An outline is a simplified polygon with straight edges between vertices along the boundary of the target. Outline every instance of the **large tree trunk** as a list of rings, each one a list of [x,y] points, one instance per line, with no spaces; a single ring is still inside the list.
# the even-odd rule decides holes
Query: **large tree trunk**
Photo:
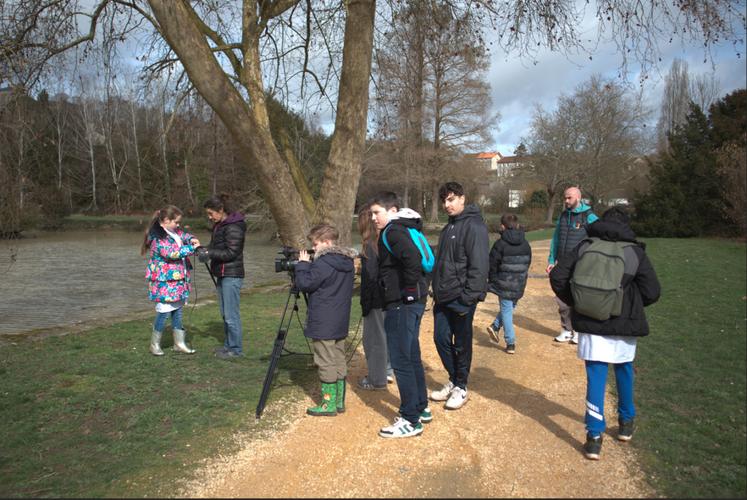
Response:
[[[347,5],[347,14],[345,30],[342,69],[334,134],[332,138],[330,153],[318,204],[318,219],[332,224],[339,230],[341,244],[350,245],[352,218],[359,181],[367,128],[368,90],[372,56],[375,0],[351,0]]]
[[[255,175],[277,225],[283,243],[297,247],[304,245],[309,222],[287,166],[279,155],[268,129],[257,123],[257,119],[218,64],[209,46],[195,23],[191,13],[183,3],[170,0],[149,0],[163,37],[178,56],[190,79],[201,95],[219,116],[235,140],[243,159]],[[346,208],[340,205],[339,210]]]

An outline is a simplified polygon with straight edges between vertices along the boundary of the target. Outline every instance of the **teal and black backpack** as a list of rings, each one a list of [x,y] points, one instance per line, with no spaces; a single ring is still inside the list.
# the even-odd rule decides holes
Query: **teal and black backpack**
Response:
[[[431,248],[422,232],[415,228],[409,227],[407,229],[411,239],[420,252],[421,258],[421,267],[425,273],[430,273],[432,270],[435,262],[435,258]],[[381,238],[385,246],[390,253],[392,252],[391,248],[386,238],[386,234],[390,226],[384,228],[381,234]]]
[[[586,240],[579,250],[580,254],[569,282],[574,303],[573,307],[575,311],[588,317],[602,321],[607,320],[611,317],[620,315],[622,311],[623,294],[622,280],[627,266],[629,274],[635,274],[638,266],[638,258],[633,262],[626,263],[625,256],[625,248],[635,246],[636,243],[607,241],[594,237]],[[635,253],[628,254],[635,257]]]

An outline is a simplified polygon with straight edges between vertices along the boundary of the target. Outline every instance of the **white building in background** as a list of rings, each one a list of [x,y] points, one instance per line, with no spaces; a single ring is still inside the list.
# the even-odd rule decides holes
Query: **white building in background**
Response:
[[[525,190],[521,189],[512,179],[516,169],[523,163],[527,162],[529,158],[525,156],[504,156],[499,152],[479,152],[481,153],[468,154],[467,157],[477,162],[487,170],[495,173],[495,177],[491,181],[484,189],[478,200],[479,204],[485,206],[492,204],[491,194],[501,188],[507,188],[507,204],[509,208],[518,208],[523,204],[525,196]]]

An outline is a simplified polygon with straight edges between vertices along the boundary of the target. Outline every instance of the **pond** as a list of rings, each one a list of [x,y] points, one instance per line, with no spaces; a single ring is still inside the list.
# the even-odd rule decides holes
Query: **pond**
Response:
[[[0,240],[0,335],[21,333],[44,328],[64,327],[91,321],[125,318],[129,315],[153,310],[153,304],[148,301],[144,277],[147,258],[140,255],[139,250],[143,236],[141,232],[108,229],[94,231],[40,232],[18,240]],[[271,240],[267,233],[248,233],[244,253],[246,275],[244,288],[275,282],[287,282],[287,273],[275,273],[274,262],[280,248],[279,242]],[[196,295],[191,302],[215,298],[214,286],[204,264],[192,259],[195,266],[195,281]],[[206,231],[195,234],[205,245],[210,239],[210,234]]]

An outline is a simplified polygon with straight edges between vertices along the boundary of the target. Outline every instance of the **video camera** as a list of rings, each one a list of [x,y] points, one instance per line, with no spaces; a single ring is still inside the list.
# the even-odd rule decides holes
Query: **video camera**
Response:
[[[279,272],[286,271],[290,273],[293,273],[298,262],[299,251],[291,247],[283,246],[281,250],[278,253],[282,255],[282,257],[275,257],[275,272]],[[312,249],[307,251],[313,261],[314,250]]]

